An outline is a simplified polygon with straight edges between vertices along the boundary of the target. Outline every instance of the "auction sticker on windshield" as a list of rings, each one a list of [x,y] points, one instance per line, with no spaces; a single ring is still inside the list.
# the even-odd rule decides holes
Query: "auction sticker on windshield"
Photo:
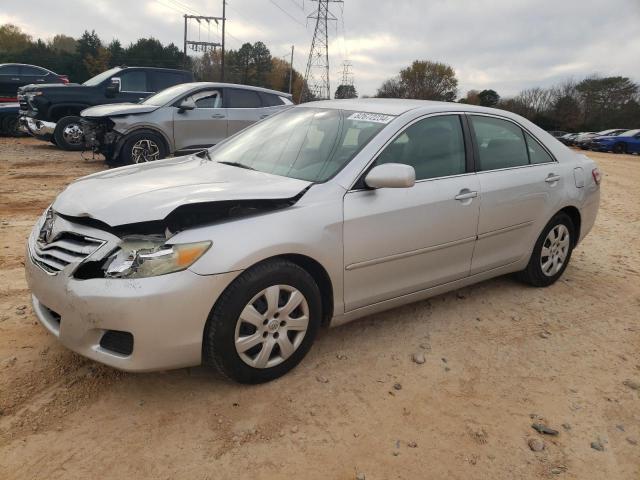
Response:
[[[347,118],[350,120],[358,120],[386,124],[393,120],[394,118],[393,116],[371,113],[361,112],[357,112],[352,114]]]

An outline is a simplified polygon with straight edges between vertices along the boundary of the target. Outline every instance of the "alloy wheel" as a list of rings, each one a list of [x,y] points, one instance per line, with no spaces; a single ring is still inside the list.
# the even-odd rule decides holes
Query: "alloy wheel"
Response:
[[[242,360],[251,367],[258,368],[269,368],[279,365],[292,355],[301,345],[309,325],[309,306],[307,300],[299,290],[291,286],[285,285],[273,285],[261,291],[250,300],[241,312],[236,324],[234,340],[236,351]]]
[[[133,163],[141,163],[158,160],[160,155],[160,149],[158,145],[153,140],[145,139],[141,139],[134,144],[132,148],[132,157]]]
[[[567,259],[570,245],[570,234],[568,228],[563,224],[557,224],[549,232],[542,245],[542,249],[540,257],[540,263],[542,271],[545,275],[549,277],[553,276],[559,272]]]

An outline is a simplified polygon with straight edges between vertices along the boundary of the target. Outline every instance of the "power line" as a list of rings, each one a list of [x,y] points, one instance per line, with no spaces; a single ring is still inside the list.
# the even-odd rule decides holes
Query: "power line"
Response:
[[[300,25],[306,30],[306,25],[294,17],[288,12],[279,5],[273,0],[268,0],[281,11],[294,21]]]

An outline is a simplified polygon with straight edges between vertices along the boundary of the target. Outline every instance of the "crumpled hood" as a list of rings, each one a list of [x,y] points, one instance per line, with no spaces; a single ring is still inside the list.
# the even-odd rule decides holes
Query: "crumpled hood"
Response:
[[[146,105],[134,103],[119,103],[117,104],[108,104],[91,107],[86,109],[81,112],[81,116],[87,118],[99,118],[124,115],[148,113],[160,108],[154,105]]]
[[[309,186],[310,182],[250,170],[222,164],[192,155],[144,164],[127,166],[93,174],[79,179],[70,185],[58,196],[53,204],[54,211],[67,216],[93,218],[113,227],[135,223],[162,220],[178,207],[189,204],[234,200],[288,199],[294,197]]]

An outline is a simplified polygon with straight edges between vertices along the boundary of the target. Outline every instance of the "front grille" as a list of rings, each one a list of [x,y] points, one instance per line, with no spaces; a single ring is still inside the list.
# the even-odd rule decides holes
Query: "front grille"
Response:
[[[20,107],[20,110],[24,111],[28,111],[30,108],[25,95],[18,95],[18,99]]]
[[[31,252],[33,260],[36,264],[49,273],[55,274],[63,269],[68,265],[72,263],[78,263],[82,261],[102,246],[105,242],[101,240],[70,232],[63,232],[49,243],[43,243],[38,240],[34,241],[34,248]]]
[[[100,341],[100,346],[104,349],[123,355],[132,355],[134,341],[133,336],[130,332],[111,330],[105,332]]]

